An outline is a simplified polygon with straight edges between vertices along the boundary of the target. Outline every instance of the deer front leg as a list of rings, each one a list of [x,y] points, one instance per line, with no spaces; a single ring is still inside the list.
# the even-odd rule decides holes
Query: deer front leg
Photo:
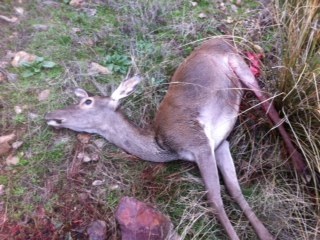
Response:
[[[239,239],[224,209],[223,200],[222,202],[221,194],[219,178],[217,165],[215,157],[210,148],[209,150],[203,152],[196,155],[196,161],[200,170],[203,179],[207,190],[207,195],[211,205],[213,206],[213,209],[216,216],[225,229],[230,239],[235,240],[239,240]]]
[[[245,199],[242,193],[237,177],[233,160],[230,152],[229,145],[228,141],[225,141],[216,149],[215,154],[216,158],[218,167],[223,177],[226,186],[231,196],[237,203],[243,211],[246,216],[260,239],[263,240],[269,240],[274,239],[262,223],[257,217]]]

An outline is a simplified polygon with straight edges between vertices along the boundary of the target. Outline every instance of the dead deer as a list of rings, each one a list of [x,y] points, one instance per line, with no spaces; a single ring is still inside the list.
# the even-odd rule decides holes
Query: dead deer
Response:
[[[132,93],[141,80],[138,76],[123,81],[110,97],[89,96],[85,90],[75,89],[76,96],[80,97],[80,103],[61,110],[57,110],[46,114],[45,118],[49,125],[60,128],[66,128],[80,132],[97,133],[127,152],[144,160],[155,162],[167,162],[180,159],[195,162],[199,168],[207,190],[208,199],[212,206],[216,216],[225,229],[230,239],[239,239],[224,209],[220,191],[219,169],[223,177],[224,182],[231,196],[238,204],[248,219],[260,239],[274,239],[264,225],[257,217],[245,199],[241,191],[232,157],[230,153],[229,144],[226,139],[234,127],[238,115],[243,85],[252,90],[258,95],[259,99],[265,102],[267,110],[279,117],[272,105],[266,102],[256,81],[248,66],[230,42],[223,38],[218,38],[207,41],[194,51],[180,66],[174,74],[167,93],[162,102],[156,115],[153,130],[140,129],[132,123],[118,110],[121,100]]]

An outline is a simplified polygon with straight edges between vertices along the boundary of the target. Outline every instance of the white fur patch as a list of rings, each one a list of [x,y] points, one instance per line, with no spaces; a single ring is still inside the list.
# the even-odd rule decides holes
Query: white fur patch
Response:
[[[209,141],[210,147],[211,145],[212,150],[216,149],[222,141],[224,141],[228,136],[232,130],[237,117],[236,111],[234,112],[228,112],[228,109],[224,109],[223,107],[216,111],[210,111],[209,108],[205,109],[204,110],[200,115],[198,119],[199,123],[203,126],[204,131]],[[214,113],[216,114],[211,114]]]

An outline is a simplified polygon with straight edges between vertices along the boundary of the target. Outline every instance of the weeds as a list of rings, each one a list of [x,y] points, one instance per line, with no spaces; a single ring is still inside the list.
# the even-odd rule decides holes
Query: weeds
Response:
[[[319,1],[309,0],[307,1],[284,1],[283,5],[277,2],[276,7],[281,10],[277,16],[280,36],[279,46],[282,48],[282,55],[279,72],[279,89],[285,94],[283,98],[283,113],[289,124],[295,140],[296,144],[302,152],[306,160],[311,173],[313,184],[318,195],[318,190],[320,167],[320,155],[318,149],[320,149],[320,133],[319,129],[320,125],[319,101],[320,91],[319,93],[320,81],[320,57],[319,53],[320,47],[319,23],[320,11]],[[316,200],[319,201],[319,195]]]

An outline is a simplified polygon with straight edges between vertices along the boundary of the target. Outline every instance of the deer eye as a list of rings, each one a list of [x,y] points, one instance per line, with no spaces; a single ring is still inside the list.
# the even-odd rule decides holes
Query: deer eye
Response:
[[[84,103],[87,105],[89,105],[93,102],[92,101],[91,99],[87,99]]]

